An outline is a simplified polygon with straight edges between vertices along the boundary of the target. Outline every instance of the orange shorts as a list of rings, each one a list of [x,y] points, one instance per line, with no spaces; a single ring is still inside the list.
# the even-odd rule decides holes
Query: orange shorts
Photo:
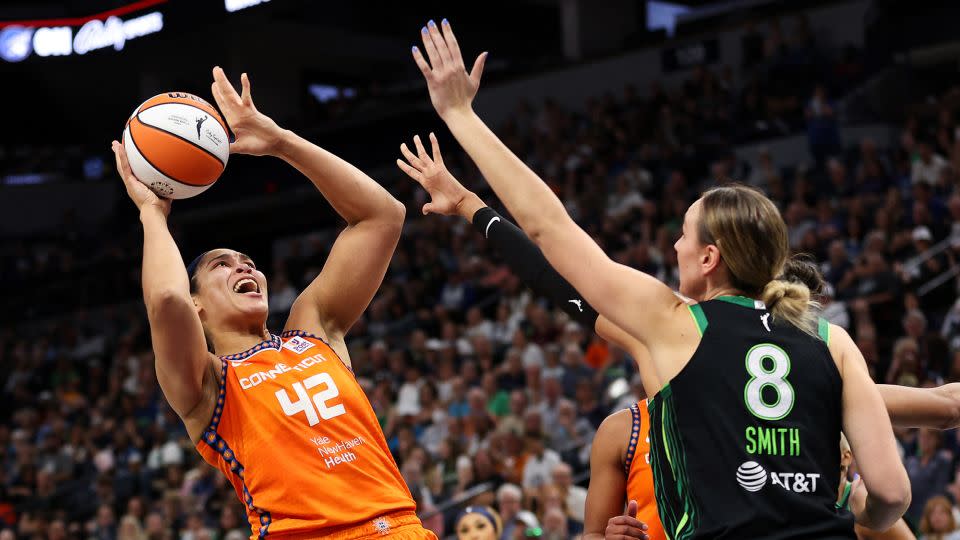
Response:
[[[386,538],[402,540],[438,540],[436,535],[431,531],[423,527],[421,522],[414,512],[398,512],[378,517],[361,525],[334,530],[324,531],[319,537],[329,540],[362,540],[380,538]]]

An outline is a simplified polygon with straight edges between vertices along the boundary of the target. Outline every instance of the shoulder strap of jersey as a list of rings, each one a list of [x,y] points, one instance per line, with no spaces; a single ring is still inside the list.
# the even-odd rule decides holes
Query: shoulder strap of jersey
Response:
[[[639,443],[639,438],[641,429],[641,416],[638,403],[634,403],[630,408],[632,418],[631,431],[624,463],[625,470],[628,475]]]
[[[708,322],[702,306],[698,302],[698,304],[687,305],[692,317],[693,317],[698,329],[699,335],[702,337],[708,326]]]
[[[280,334],[280,340],[284,342],[291,338],[303,338],[313,340],[323,344],[340,362],[350,373],[351,375],[355,375],[351,364],[344,361],[328,342],[321,336],[308,332],[300,330],[286,330]]]
[[[836,504],[836,509],[849,509],[849,500],[851,493],[852,489],[852,483],[845,480],[845,486],[843,494]]]
[[[830,343],[830,323],[824,317],[820,317],[818,321],[818,335],[828,346]]]

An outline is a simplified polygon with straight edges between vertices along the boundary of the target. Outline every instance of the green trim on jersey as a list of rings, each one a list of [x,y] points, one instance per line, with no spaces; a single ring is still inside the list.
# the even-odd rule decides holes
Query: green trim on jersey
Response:
[[[850,498],[852,489],[852,484],[844,479],[845,485],[846,483],[843,494],[836,504],[836,509],[845,509],[849,510]]]
[[[700,337],[702,337],[706,330],[708,325],[708,322],[702,308],[699,304],[688,305],[688,309],[695,320]]]
[[[766,309],[765,304],[761,301],[742,296],[719,296],[714,299],[717,300],[753,309]]]
[[[661,520],[669,540],[686,540],[694,536],[699,526],[699,513],[692,491],[683,444],[680,436],[671,387],[669,382],[648,405],[651,419],[651,452],[661,451],[666,458],[669,470],[663,471],[657,459],[651,460],[656,496]],[[674,491],[679,504],[673,505],[668,490]],[[673,509],[682,507],[683,514]]]
[[[818,321],[818,334],[821,339],[828,345],[830,344],[830,323],[825,319],[821,317]]]

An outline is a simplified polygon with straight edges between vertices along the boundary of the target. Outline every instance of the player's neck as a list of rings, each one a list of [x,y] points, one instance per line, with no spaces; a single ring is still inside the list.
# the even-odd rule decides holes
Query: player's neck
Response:
[[[728,285],[719,285],[715,286],[708,286],[707,290],[700,301],[704,302],[715,299],[722,296],[743,296],[742,292]]]
[[[248,350],[266,340],[270,339],[270,334],[265,327],[258,328],[220,330],[216,332],[210,337],[214,347],[215,354],[219,356],[223,356],[240,353]]]

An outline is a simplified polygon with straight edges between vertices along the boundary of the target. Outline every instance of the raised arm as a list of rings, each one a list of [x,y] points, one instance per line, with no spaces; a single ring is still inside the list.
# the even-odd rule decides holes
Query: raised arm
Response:
[[[841,328],[831,327],[829,349],[838,362],[843,382],[843,430],[849,441],[859,467],[863,482],[869,494],[862,510],[855,510],[856,521],[867,528],[881,531],[890,528],[903,515],[910,503],[911,491],[909,479],[897,452],[890,419],[887,415],[882,397],[871,379],[862,355],[846,332]]]
[[[112,147],[116,157],[117,168],[125,185],[127,193],[139,209],[144,232],[142,275],[143,296],[149,321],[158,381],[167,400],[175,412],[186,421],[190,414],[203,398],[202,390],[204,374],[211,364],[211,356],[207,349],[201,322],[191,297],[188,276],[180,253],[167,227],[167,219],[171,206],[171,200],[161,199],[135,177],[130,168],[122,145],[114,140]]]
[[[666,313],[684,306],[668,287],[653,277],[612,261],[589,236],[573,222],[560,201],[538,176],[504,145],[472,110],[472,101],[477,92],[486,54],[482,54],[475,63],[471,73],[466,72],[458,44],[449,24],[445,20],[440,27],[432,23],[421,32],[429,63],[416,47],[412,53],[426,80],[433,105],[454,135],[480,169],[485,178],[520,225],[542,250],[551,265],[579,291],[592,306],[630,334],[649,346],[651,340],[656,341],[664,335],[662,326]]]
[[[246,73],[241,76],[242,91],[239,95],[219,68],[214,68],[213,94],[227,121],[238,137],[230,151],[260,155],[272,155],[285,161],[309,178],[347,225],[338,237],[320,274],[301,294],[292,306],[286,327],[315,333],[335,344],[342,342],[344,335],[364,311],[379,288],[400,236],[405,214],[405,208],[379,184],[355,167],[331,153],[278,126],[254,107]]]
[[[570,283],[551,266],[541,251],[522,230],[488,206],[475,194],[462,185],[445,167],[435,133],[430,133],[432,156],[426,151],[418,135],[414,139],[416,155],[405,144],[401,145],[401,152],[407,161],[397,160],[398,167],[426,189],[432,201],[424,206],[424,213],[435,213],[445,215],[458,215],[473,223],[476,230],[484,235],[515,275],[536,294],[546,297],[584,327],[594,329],[598,335],[627,351],[636,360],[641,371],[653,373],[649,352],[644,345],[597,312]],[[655,380],[647,389],[651,395],[661,387]]]

